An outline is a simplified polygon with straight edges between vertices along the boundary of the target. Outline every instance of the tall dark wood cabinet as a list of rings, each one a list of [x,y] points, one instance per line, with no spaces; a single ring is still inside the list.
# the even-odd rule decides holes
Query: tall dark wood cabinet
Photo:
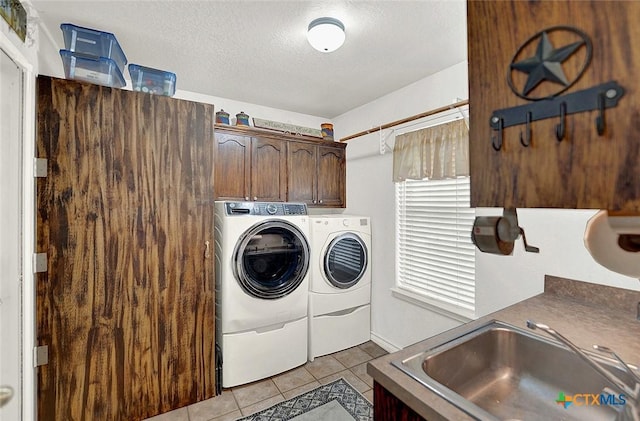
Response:
[[[48,363],[38,368],[37,414],[40,420],[139,420],[212,397],[215,393],[214,340],[213,133],[214,106],[42,76],[37,79],[37,156],[47,160],[47,176],[37,179],[37,252],[47,254],[47,271],[37,274],[37,345],[48,347]]]
[[[640,85],[637,80],[640,72],[640,25],[636,22],[640,12],[640,2],[630,1],[467,1],[469,61],[471,206],[478,207],[599,208],[638,214],[640,210],[640,128],[638,113],[640,106]],[[489,124],[495,110],[534,105],[545,108],[544,113],[535,108],[527,121],[526,109],[514,113],[521,123],[504,128],[503,133]],[[572,104],[565,101],[565,117],[562,116],[562,103],[567,96],[595,88],[595,93]],[[570,114],[571,108],[591,106],[589,110]],[[621,90],[604,87],[611,81],[625,90],[621,96]],[[600,109],[601,104],[608,104],[616,99],[617,105]],[[493,149],[502,138],[501,150]],[[599,116],[602,123],[600,133],[597,123]],[[532,102],[522,96],[539,99]],[[543,118],[547,111],[553,117]],[[563,123],[564,133],[558,130]]]

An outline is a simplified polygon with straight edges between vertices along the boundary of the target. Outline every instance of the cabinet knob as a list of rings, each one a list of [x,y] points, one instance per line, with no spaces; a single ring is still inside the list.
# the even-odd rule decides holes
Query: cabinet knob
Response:
[[[255,201],[259,200],[258,199],[257,196],[254,196],[253,199]]]
[[[314,203],[312,204],[316,204],[316,200],[311,201]]]
[[[248,201],[249,199],[248,195],[247,197],[246,195],[245,200]]]
[[[322,204],[323,202],[322,198],[320,201],[319,199],[319,203]]]

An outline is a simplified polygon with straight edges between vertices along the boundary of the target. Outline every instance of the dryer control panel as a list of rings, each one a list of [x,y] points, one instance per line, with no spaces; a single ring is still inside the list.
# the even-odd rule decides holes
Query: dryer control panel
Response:
[[[227,215],[236,215],[240,216],[245,215],[265,216],[300,215],[307,215],[307,209],[306,204],[302,203],[264,202],[225,202],[225,210]]]

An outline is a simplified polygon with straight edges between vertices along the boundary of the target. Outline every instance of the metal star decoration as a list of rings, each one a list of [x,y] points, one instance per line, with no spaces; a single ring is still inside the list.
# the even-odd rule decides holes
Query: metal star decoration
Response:
[[[511,63],[511,68],[529,74],[528,78],[523,90],[523,95],[527,95],[531,91],[544,80],[568,86],[569,83],[562,69],[562,63],[568,59],[579,48],[586,42],[583,40],[555,49],[548,38],[547,32],[542,32],[536,51],[534,56],[515,63]]]

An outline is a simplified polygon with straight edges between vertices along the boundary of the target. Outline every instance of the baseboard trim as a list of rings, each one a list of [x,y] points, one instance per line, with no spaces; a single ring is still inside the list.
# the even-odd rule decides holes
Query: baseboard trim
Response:
[[[390,353],[396,352],[402,349],[403,348],[398,347],[387,341],[387,340],[372,332],[371,333],[371,341],[375,343],[386,351]]]

